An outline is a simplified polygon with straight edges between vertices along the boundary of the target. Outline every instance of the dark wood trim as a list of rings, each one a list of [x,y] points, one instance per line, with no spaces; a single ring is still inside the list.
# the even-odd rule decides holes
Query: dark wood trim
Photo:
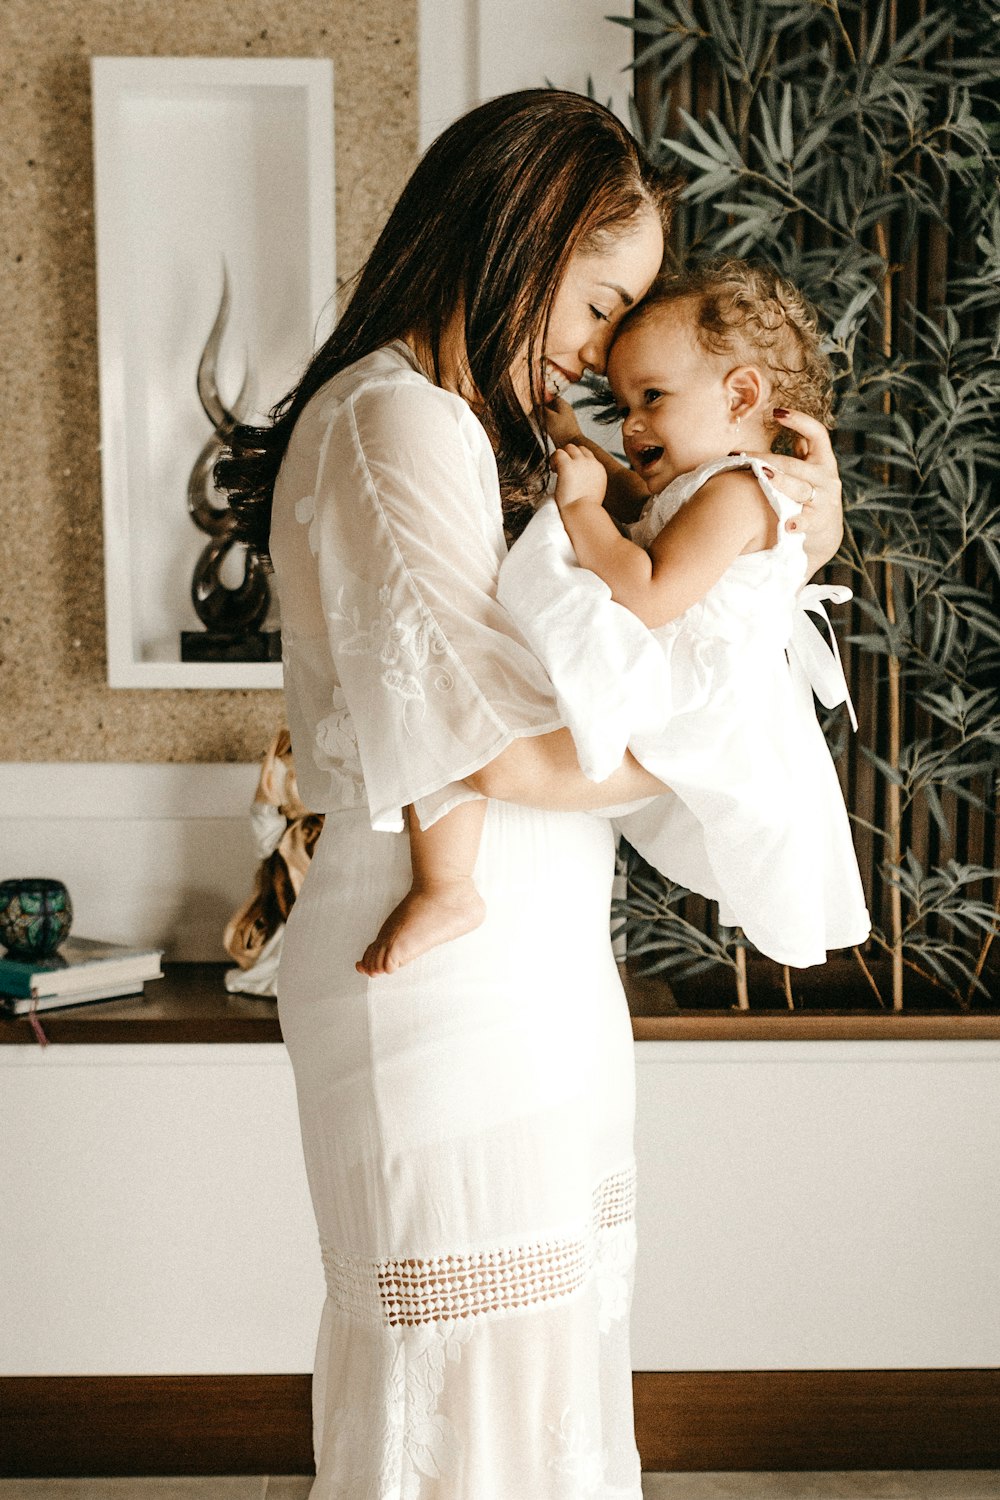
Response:
[[[645,1372],[634,1375],[637,1440],[645,1469],[678,1471],[710,1470],[819,1471],[961,1468],[1000,1469],[1000,1369]]]
[[[309,1375],[205,1375],[185,1376],[0,1377],[0,1474],[4,1477],[70,1477],[130,1475],[294,1474],[312,1472],[310,1390]]]
[[[148,982],[144,995],[44,1012],[39,1016],[49,1041],[62,1044],[175,1043],[277,1043],[282,1041],[275,1000],[228,993],[223,984],[224,964],[167,964],[164,979]],[[1000,1013],[908,1014],[815,1011],[775,1012],[724,1010],[676,1011],[668,986],[622,970],[637,1040],[702,1041],[745,1040],[964,1040],[1000,1038]],[[0,1045],[38,1045],[27,1018],[0,1018]]]
[[[637,1438],[644,1469],[673,1471],[911,1469],[1000,1469],[1000,1369],[927,1370],[640,1372],[633,1376]],[[310,1378],[305,1375],[202,1376],[0,1377],[0,1430],[4,1435],[0,1477],[311,1473]]]

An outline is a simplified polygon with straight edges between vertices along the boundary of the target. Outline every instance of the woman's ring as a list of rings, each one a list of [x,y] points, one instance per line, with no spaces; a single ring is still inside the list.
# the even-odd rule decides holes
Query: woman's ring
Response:
[[[810,482],[810,492],[803,504],[810,504],[814,500],[817,490],[815,483]]]

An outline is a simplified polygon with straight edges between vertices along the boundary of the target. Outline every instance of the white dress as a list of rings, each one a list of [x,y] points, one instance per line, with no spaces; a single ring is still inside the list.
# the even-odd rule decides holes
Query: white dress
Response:
[[[429,383],[400,344],[360,360],[318,392],[297,422],[277,484],[271,540],[282,611],[287,706],[302,799],[327,821],[288,927],[278,979],[279,1016],[295,1072],[305,1156],[327,1282],[313,1388],[318,1500],[640,1500],[640,1468],[633,1435],[628,1320],[634,1252],[633,1061],[631,1026],[607,936],[615,835],[605,819],[490,803],[475,877],[489,912],[483,927],[378,980],[357,975],[353,964],[410,882],[409,857],[400,808],[414,802],[425,823],[473,793],[458,782],[519,735],[543,733],[559,723],[549,680],[494,596],[504,548],[496,465],[485,433],[464,402]]]
[[[503,565],[498,594],[547,668],[586,774],[599,782],[618,765],[626,747],[672,791],[617,819],[628,842],[670,879],[719,903],[720,921],[741,928],[757,949],[784,964],[802,967],[824,962],[828,951],[864,942],[871,928],[840,785],[814,709],[813,691],[829,706],[850,700],[832,630],[828,646],[808,612],[827,618],[823,601],[846,602],[848,589],[808,584],[802,534],[788,532],[782,523],[799,509],[774,487],[758,462],[743,455],[718,459],[678,478],[648,502],[631,538],[645,548],[708,478],[726,469],[751,467],[781,522],[775,547],[738,557],[708,592],[677,619],[653,631],[613,600],[607,584],[579,565],[553,500],[544,502]]]

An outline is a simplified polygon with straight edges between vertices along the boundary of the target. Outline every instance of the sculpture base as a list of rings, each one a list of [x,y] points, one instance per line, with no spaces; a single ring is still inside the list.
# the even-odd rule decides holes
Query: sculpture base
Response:
[[[281,636],[278,630],[259,631],[239,634],[208,630],[181,631],[180,640],[180,655],[183,662],[277,662],[281,660]]]

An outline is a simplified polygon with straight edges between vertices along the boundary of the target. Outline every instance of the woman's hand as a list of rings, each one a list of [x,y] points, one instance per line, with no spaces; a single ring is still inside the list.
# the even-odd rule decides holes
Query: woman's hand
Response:
[[[774,417],[782,427],[795,432],[795,456],[776,453],[753,453],[773,474],[776,487],[802,507],[801,515],[785,523],[788,530],[802,530],[811,575],[831,559],[839,549],[843,536],[843,515],[840,477],[828,430],[817,420],[801,412],[775,408]]]
[[[563,397],[555,397],[547,403],[545,409],[546,424],[549,436],[559,449],[567,443],[577,441],[582,435],[580,425],[574,409]]]

